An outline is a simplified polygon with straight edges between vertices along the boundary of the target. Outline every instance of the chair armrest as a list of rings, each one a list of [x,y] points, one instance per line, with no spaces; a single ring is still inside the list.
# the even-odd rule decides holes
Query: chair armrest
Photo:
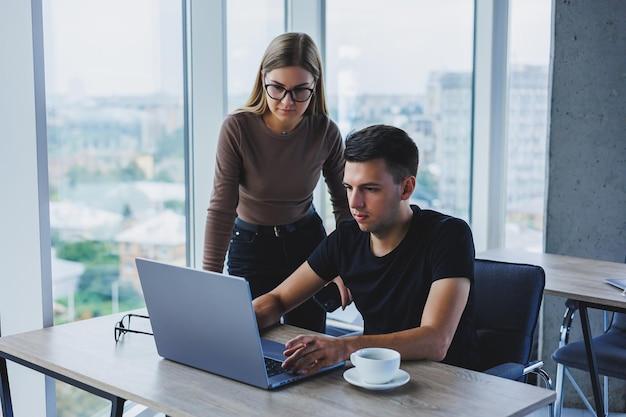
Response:
[[[547,389],[553,390],[553,384],[551,379],[549,375],[543,368],[544,362],[540,360],[536,360],[527,364],[524,370],[524,374],[532,373],[536,374],[542,378]]]
[[[542,369],[544,365],[544,362],[540,360],[536,360],[527,364],[524,369],[524,375],[529,374],[527,373],[535,372],[539,369]]]
[[[508,379],[515,380],[521,378],[525,375],[524,371],[525,369],[524,365],[516,363],[504,363],[491,368],[484,371],[484,373]]]
[[[505,363],[491,368],[483,372],[488,374],[512,380],[521,380],[526,375],[533,372],[542,378],[546,386],[546,388],[551,389],[553,388],[552,381],[548,373],[543,368],[544,362],[540,360],[535,360],[526,365],[515,363]]]

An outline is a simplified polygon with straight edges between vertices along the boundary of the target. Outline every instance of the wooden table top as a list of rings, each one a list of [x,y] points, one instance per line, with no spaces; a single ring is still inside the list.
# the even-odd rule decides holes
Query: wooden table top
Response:
[[[158,356],[152,336],[126,333],[116,345],[113,336],[114,323],[121,318],[122,313],[23,333],[0,337],[0,352],[16,357],[112,394],[144,405],[173,417],[265,415],[280,416],[304,415],[361,416],[439,416],[444,417],[457,416],[523,416],[553,402],[556,394],[546,389],[435,362],[423,361],[402,362],[401,367],[412,376],[406,385],[387,391],[371,391],[351,385],[344,380],[342,374],[350,365],[332,372],[271,391],[264,390],[166,360]],[[268,338],[284,342],[302,331],[292,326],[278,326],[263,334]]]
[[[595,304],[602,306],[613,307],[620,309],[626,308],[626,296],[622,295],[622,291],[604,282],[605,278],[626,278],[626,263],[622,263],[551,254],[530,252],[508,249],[494,249],[475,254],[477,259],[485,259],[509,262],[533,264],[541,266],[545,271],[546,276],[545,293],[548,294]]]

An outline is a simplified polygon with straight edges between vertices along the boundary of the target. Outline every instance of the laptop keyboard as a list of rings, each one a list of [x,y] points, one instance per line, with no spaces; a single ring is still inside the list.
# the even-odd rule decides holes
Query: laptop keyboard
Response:
[[[282,362],[271,358],[265,357],[264,358],[268,377],[271,377],[286,372],[286,370],[282,368]]]

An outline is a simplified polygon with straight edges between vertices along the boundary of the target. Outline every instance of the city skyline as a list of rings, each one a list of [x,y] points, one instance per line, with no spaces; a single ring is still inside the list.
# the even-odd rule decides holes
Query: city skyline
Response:
[[[148,95],[162,92],[182,94],[182,8],[179,0],[136,0],[132,2],[121,0],[44,0],[44,11],[47,91],[51,94],[120,95]],[[344,0],[327,2],[326,58],[328,89],[343,91],[354,83],[374,94],[406,92],[410,94],[424,94],[428,73],[436,71],[449,72],[472,71],[473,0],[446,1],[428,0],[413,1],[399,0],[385,3],[385,8],[373,0]],[[267,8],[279,4],[282,14],[282,2],[251,2],[247,0],[229,0],[229,20],[238,30],[228,30],[230,64],[228,71],[230,95],[248,93],[263,50],[268,41],[282,30],[257,27],[259,10],[269,14]],[[550,3],[542,0],[511,1],[511,64],[545,65],[549,58]],[[358,69],[358,75],[345,69],[346,64]],[[385,38],[384,33],[393,33],[393,38]]]

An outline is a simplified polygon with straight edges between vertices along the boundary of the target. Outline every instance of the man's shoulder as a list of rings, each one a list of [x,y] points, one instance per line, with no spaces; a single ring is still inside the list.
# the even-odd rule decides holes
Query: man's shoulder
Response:
[[[358,226],[357,222],[353,219],[344,219],[337,224],[336,230],[338,233],[345,234],[354,234],[358,232],[363,233]]]
[[[337,224],[336,229],[329,234],[326,240],[327,247],[332,248],[341,248],[342,250],[348,248],[353,248],[365,232],[361,231],[357,223],[354,219],[346,219],[341,221]]]
[[[448,224],[452,224],[467,225],[466,221],[460,218],[456,217],[433,210],[429,209],[422,209],[414,205],[410,207],[412,207],[414,215],[413,216],[414,222],[425,224],[440,225]]]
[[[434,210],[422,209],[413,205],[414,214],[412,228],[414,234],[424,238],[429,235],[431,238],[454,237],[471,236],[472,233],[469,224],[463,219],[446,214]]]

